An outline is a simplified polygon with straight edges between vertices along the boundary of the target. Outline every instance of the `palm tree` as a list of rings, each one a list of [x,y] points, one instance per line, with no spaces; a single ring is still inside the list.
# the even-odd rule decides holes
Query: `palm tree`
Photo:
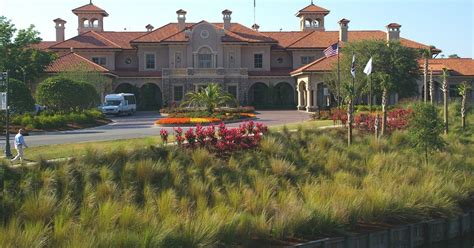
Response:
[[[466,124],[466,106],[467,94],[471,87],[467,82],[468,81],[463,81],[458,87],[458,94],[462,96],[461,109],[461,120],[462,128],[464,131]]]
[[[447,68],[443,68],[443,72],[442,77],[443,81],[442,88],[444,99],[444,133],[447,134],[448,134],[448,92],[449,94],[448,79],[449,73]]]
[[[348,83],[343,83],[343,85],[342,86],[345,94],[345,98],[347,103],[347,112],[348,120],[347,118],[348,132],[348,143],[349,147],[352,143],[353,123],[353,114],[354,110],[353,103],[354,99],[356,96],[355,88],[354,84]]]
[[[201,107],[205,107],[209,113],[213,113],[216,108],[223,105],[230,103],[234,103],[238,106],[238,103],[234,96],[228,93],[222,91],[220,85],[213,83],[211,83],[203,90],[196,92],[191,92],[186,94],[186,101],[184,101],[182,105],[188,105]]]
[[[389,95],[389,90],[392,88],[391,79],[390,75],[385,73],[379,73],[378,76],[380,81],[380,85],[382,89],[382,103],[381,101],[382,109],[382,120],[381,131],[380,135],[382,136],[385,135],[386,131],[387,121],[387,103]]]
[[[423,81],[424,93],[423,98],[424,102],[427,102],[428,98],[428,72],[429,62],[429,58],[431,58],[431,49],[424,49],[422,53],[422,55],[424,59],[424,74]]]

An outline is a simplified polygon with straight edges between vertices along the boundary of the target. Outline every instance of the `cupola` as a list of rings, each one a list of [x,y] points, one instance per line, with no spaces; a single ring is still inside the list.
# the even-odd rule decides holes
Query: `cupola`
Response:
[[[321,7],[317,6],[312,2],[311,4],[297,12],[296,16],[300,18],[300,30],[303,31],[315,31],[313,30],[323,31],[325,30],[324,25],[324,17],[330,13],[330,11]]]
[[[90,3],[72,10],[72,11],[78,18],[78,33],[81,34],[85,32],[93,30],[93,31],[97,31],[101,32],[104,31],[103,22],[103,18],[108,16],[108,13],[104,10],[94,5],[91,0]]]

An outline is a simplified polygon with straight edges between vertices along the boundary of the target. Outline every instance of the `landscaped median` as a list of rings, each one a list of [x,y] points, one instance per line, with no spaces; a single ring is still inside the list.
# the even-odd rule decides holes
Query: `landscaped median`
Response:
[[[253,107],[243,107],[239,108],[226,108],[216,109],[214,113],[210,113],[204,110],[196,109],[185,109],[181,108],[173,109],[161,110],[162,114],[166,114],[167,116],[156,121],[155,120],[155,125],[168,126],[185,125],[208,124],[215,124],[223,122],[245,121],[246,120],[255,119],[256,117],[255,111]]]

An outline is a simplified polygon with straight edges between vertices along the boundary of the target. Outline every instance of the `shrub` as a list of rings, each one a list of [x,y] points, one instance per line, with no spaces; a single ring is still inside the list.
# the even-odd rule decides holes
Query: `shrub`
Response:
[[[33,98],[30,90],[24,82],[11,78],[9,81],[9,104],[12,111],[18,113],[33,111],[35,102]],[[3,86],[1,91],[5,91]]]
[[[95,87],[87,83],[73,81],[73,80],[62,77],[51,77],[40,83],[37,90],[37,98],[39,102],[54,111],[63,112],[68,112],[87,109],[97,104],[99,97]]]

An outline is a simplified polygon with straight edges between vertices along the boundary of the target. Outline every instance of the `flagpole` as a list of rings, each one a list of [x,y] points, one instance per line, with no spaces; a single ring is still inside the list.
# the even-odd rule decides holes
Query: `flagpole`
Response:
[[[339,40],[338,43],[338,48],[337,55],[338,63],[337,61],[338,67],[338,88],[337,86],[338,90],[338,107],[340,107],[342,106],[341,99],[341,92],[340,88],[341,84],[340,65],[340,57],[339,52],[340,54]]]
[[[368,100],[369,106],[369,111],[372,112],[372,89],[371,78],[371,74],[368,75],[369,87],[369,102]]]

